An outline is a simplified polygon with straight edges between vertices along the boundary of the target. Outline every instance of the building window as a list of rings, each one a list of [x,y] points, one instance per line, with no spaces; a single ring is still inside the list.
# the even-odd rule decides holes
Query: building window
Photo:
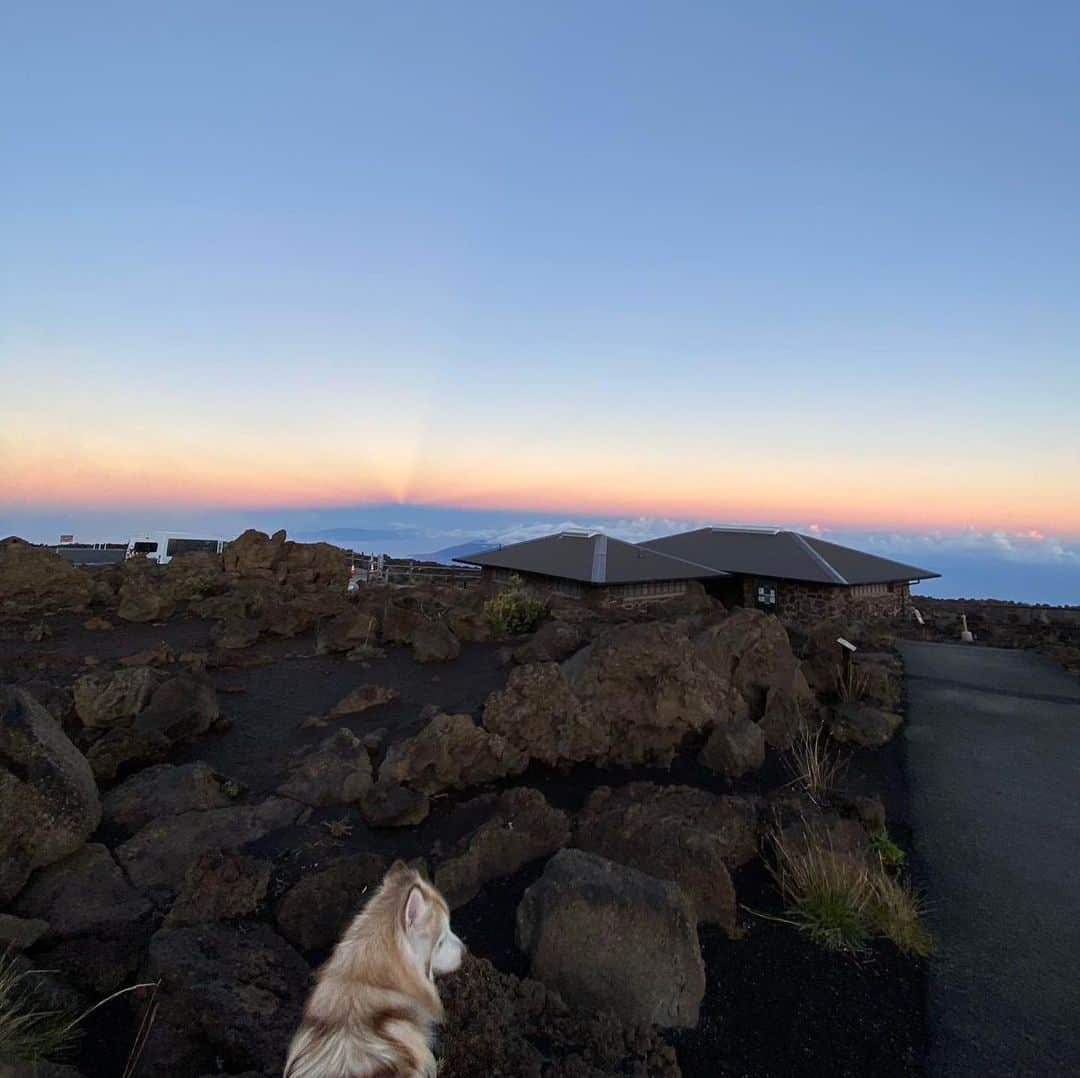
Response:
[[[886,594],[892,587],[883,583],[877,584],[867,584],[850,586],[848,590],[848,594],[853,597],[859,598]]]

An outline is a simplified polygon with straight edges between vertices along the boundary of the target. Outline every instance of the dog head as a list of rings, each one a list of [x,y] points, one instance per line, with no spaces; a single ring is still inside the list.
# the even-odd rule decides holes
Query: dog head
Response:
[[[451,929],[449,908],[444,898],[432,884],[399,860],[389,869],[384,886],[396,894],[398,901],[398,928],[403,949],[428,978],[450,973],[460,968],[466,947]]]

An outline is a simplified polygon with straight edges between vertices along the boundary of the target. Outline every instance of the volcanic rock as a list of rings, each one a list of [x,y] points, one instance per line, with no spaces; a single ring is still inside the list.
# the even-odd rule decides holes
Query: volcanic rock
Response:
[[[73,687],[74,708],[84,726],[94,728],[104,728],[130,725],[134,718],[148,703],[162,677],[145,665],[111,672],[103,671],[86,674],[76,680]]]
[[[477,726],[469,715],[437,714],[417,735],[390,747],[379,772],[379,783],[400,783],[428,796],[448,789],[460,789],[520,773],[528,764],[528,755],[501,737]]]
[[[447,662],[457,658],[461,650],[460,642],[450,629],[441,621],[427,621],[418,626],[412,634],[413,656],[416,661],[422,663]]]
[[[592,792],[576,825],[576,844],[582,848],[635,868],[657,878],[678,883],[694,907],[700,921],[719,925],[729,934],[735,934],[736,902],[730,872],[753,858],[757,852],[757,815],[755,805],[745,797],[719,796],[688,786],[660,786],[650,783],[632,783],[616,789],[602,787]]]
[[[272,865],[268,861],[231,851],[210,850],[201,854],[189,868],[183,887],[165,919],[164,925],[169,926],[239,918],[255,912],[267,894]]]
[[[271,798],[257,805],[228,807],[157,818],[149,822],[131,838],[115,849],[115,856],[133,884],[142,890],[157,889],[175,892],[181,889],[188,871],[200,854],[208,850],[238,848],[297,821],[304,809],[293,800]]]
[[[19,916],[39,918],[49,923],[51,936],[63,938],[87,935],[107,935],[122,930],[150,911],[151,906],[128,882],[106,847],[99,844],[88,844],[62,860],[37,871],[18,897],[15,908]]]
[[[527,642],[514,650],[513,655],[515,661],[520,664],[554,662],[560,662],[579,650],[586,642],[585,634],[579,626],[558,619],[545,622]]]
[[[34,546],[16,537],[9,537],[0,542],[0,613],[7,615],[19,615],[78,610],[86,606],[92,595],[92,582],[88,573],[72,565],[57,554],[43,547]]]
[[[335,705],[328,714],[332,716],[338,716],[355,714],[363,712],[373,707],[390,702],[398,698],[398,691],[392,688],[373,684],[366,684],[360,686],[352,691]]]
[[[372,786],[372,772],[369,754],[362,741],[346,729],[340,729],[313,747],[297,754],[288,776],[278,788],[278,793],[312,806],[324,806],[344,804],[360,801]]]
[[[0,821],[0,903],[8,903],[21,888],[33,870],[54,863],[79,848],[97,827],[102,813],[96,783],[86,758],[78,751],[49,712],[28,693],[16,688],[0,688]]]
[[[527,890],[517,912],[517,943],[530,957],[533,976],[557,991],[572,1005],[589,1010],[611,1009],[624,1022],[690,1028],[696,1025],[705,987],[705,972],[697,937],[696,916],[679,887],[582,850],[565,849],[553,856],[540,879]]]
[[[300,955],[266,925],[254,922],[238,933],[231,925],[210,924],[162,929],[151,939],[145,980],[161,980],[157,1017],[140,1064],[147,1074],[182,1074],[217,1073],[215,1059],[228,1058],[232,1069],[251,1068],[264,1073],[277,1073],[299,1019],[302,1004],[309,987],[310,971]]]
[[[165,764],[144,769],[111,790],[103,799],[104,817],[109,823],[130,833],[136,831],[154,818],[224,807],[233,803],[243,790],[238,783],[221,775],[201,761],[180,765]]]
[[[569,842],[570,828],[567,814],[552,807],[538,790],[518,788],[504,792],[499,798],[494,813],[469,837],[465,852],[441,864],[435,874],[434,881],[452,909],[467,903],[491,880],[512,874],[529,862],[552,854]]]
[[[321,871],[305,875],[285,894],[276,907],[275,917],[278,928],[289,941],[304,951],[325,952],[334,946],[347,925],[361,910],[379,885],[386,871],[386,862],[376,854],[362,853],[346,857]]]
[[[746,719],[734,719],[716,726],[699,756],[700,762],[711,769],[730,778],[737,778],[762,766],[765,759],[765,741],[764,732],[758,724]]]
[[[902,722],[902,717],[894,712],[883,710],[863,703],[850,701],[842,703],[831,709],[829,716],[829,730],[832,737],[841,742],[848,742],[865,748],[877,748],[887,743],[895,734]]]

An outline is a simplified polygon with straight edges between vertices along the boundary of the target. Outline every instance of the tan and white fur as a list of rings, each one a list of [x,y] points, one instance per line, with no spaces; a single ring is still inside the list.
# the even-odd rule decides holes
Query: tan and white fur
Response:
[[[433,978],[458,969],[466,948],[450,928],[448,906],[438,890],[399,860],[391,867],[375,895],[348,927],[331,956],[318,972],[299,1027],[291,1042],[283,1078],[435,1078],[436,1062],[431,1050],[435,1028],[445,1013]]]

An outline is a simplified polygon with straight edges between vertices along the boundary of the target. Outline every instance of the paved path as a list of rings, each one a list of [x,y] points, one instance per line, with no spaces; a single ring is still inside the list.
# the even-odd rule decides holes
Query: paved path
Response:
[[[925,870],[930,919],[939,943],[929,983],[930,1076],[1080,1076],[1080,681],[1034,653],[958,645],[906,643],[900,646],[905,660],[908,701],[907,752],[916,850]]]

